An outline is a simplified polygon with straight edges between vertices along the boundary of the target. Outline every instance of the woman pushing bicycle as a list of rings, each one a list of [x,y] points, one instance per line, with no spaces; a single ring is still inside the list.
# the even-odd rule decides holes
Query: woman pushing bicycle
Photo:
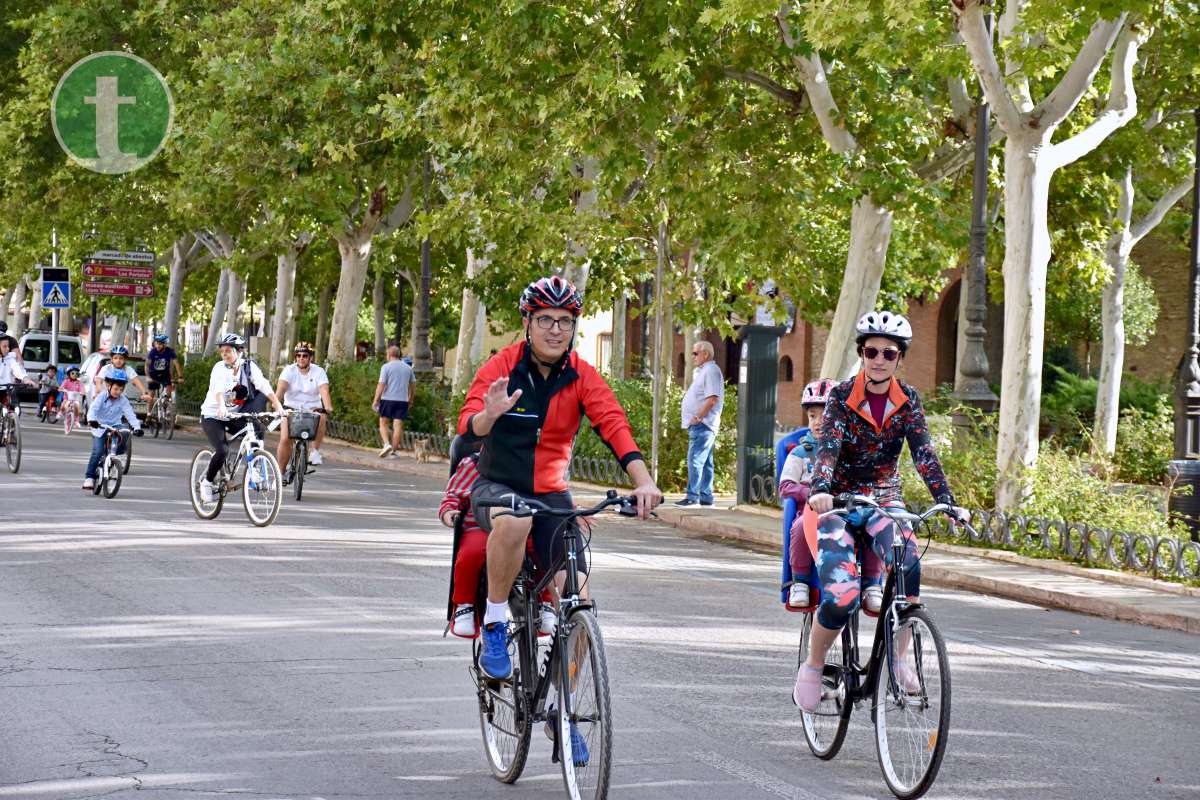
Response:
[[[863,366],[857,376],[831,389],[818,437],[817,456],[808,504],[814,514],[826,514],[834,508],[834,494],[849,493],[871,497],[882,506],[903,507],[897,461],[906,440],[916,467],[936,502],[952,505],[957,521],[968,521],[968,511],[957,507],[932,443],[917,391],[894,377],[912,341],[912,327],[904,317],[884,310],[865,314],[856,324],[856,344]],[[827,652],[860,602],[861,588],[855,557],[852,527],[864,531],[875,554],[891,569],[893,565],[893,540],[898,534],[906,541],[902,566],[910,600],[918,600],[920,571],[915,537],[910,525],[866,507],[845,518],[828,514],[818,524],[817,568],[822,594],[806,662],[799,667],[792,699],[806,712],[815,712],[822,699],[822,671]],[[915,686],[918,678],[901,663],[896,678],[907,690]]]
[[[198,484],[202,502],[209,503],[214,499],[214,480],[225,461],[227,453],[225,433],[237,433],[248,421],[244,418],[232,420],[225,419],[231,410],[246,412],[262,411],[267,400],[280,415],[284,410],[258,365],[244,355],[245,339],[239,335],[232,333],[224,335],[219,344],[220,360],[213,366],[207,391],[201,408],[202,428],[214,451],[204,479]]]

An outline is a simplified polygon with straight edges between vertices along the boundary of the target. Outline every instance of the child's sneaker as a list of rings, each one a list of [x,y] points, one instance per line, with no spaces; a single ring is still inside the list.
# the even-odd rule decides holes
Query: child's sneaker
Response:
[[[794,610],[807,610],[816,605],[813,598],[814,593],[809,585],[801,582],[797,582],[792,584],[789,590],[789,594],[787,604],[788,608]]]
[[[541,602],[539,609],[539,619],[538,632],[540,636],[549,636],[553,634],[557,624],[557,614],[552,604],[548,602]]]
[[[89,477],[84,479],[82,486],[82,490],[90,490],[94,488],[94,479]]]
[[[475,622],[475,610],[473,605],[469,604],[458,604],[455,610],[452,623],[452,633],[456,636],[463,638],[474,638],[477,634],[477,630]]]

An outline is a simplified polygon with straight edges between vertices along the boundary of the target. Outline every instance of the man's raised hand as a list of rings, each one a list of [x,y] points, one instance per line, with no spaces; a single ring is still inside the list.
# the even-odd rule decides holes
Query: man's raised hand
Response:
[[[517,389],[511,396],[507,392],[508,377],[503,377],[496,380],[490,385],[485,396],[485,414],[490,420],[494,421],[507,412],[513,407],[522,394],[522,389]]]

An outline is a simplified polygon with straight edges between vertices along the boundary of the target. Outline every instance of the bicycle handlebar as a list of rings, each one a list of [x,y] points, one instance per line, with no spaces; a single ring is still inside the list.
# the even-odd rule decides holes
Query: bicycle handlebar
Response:
[[[619,506],[618,513],[627,516],[637,516],[637,498],[633,496],[622,496],[615,490],[609,489],[604,500],[589,508],[579,508],[563,509],[553,508],[533,498],[523,498],[515,494],[505,494],[499,498],[482,500],[475,504],[479,508],[494,508],[505,509],[502,513],[493,516],[511,516],[519,518],[532,517],[539,514],[566,519],[593,516],[612,506]]]
[[[922,523],[937,514],[943,514],[951,518],[954,523],[965,528],[973,534],[976,533],[967,521],[961,520],[953,514],[954,507],[945,503],[936,503],[921,514],[915,514],[902,507],[881,505],[872,497],[843,492],[834,498],[835,508],[817,516],[822,520],[829,516],[836,515],[844,518],[863,506],[879,511],[895,521],[904,521]]]

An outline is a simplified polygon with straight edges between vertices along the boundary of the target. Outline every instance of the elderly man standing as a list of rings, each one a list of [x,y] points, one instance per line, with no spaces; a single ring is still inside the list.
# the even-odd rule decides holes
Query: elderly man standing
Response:
[[[714,465],[713,454],[724,398],[724,380],[720,369],[715,363],[713,345],[707,341],[697,341],[693,347],[692,354],[695,364],[692,384],[684,394],[682,404],[682,425],[689,433],[687,494],[685,498],[676,502],[677,506],[711,506],[714,501],[713,493]]]

